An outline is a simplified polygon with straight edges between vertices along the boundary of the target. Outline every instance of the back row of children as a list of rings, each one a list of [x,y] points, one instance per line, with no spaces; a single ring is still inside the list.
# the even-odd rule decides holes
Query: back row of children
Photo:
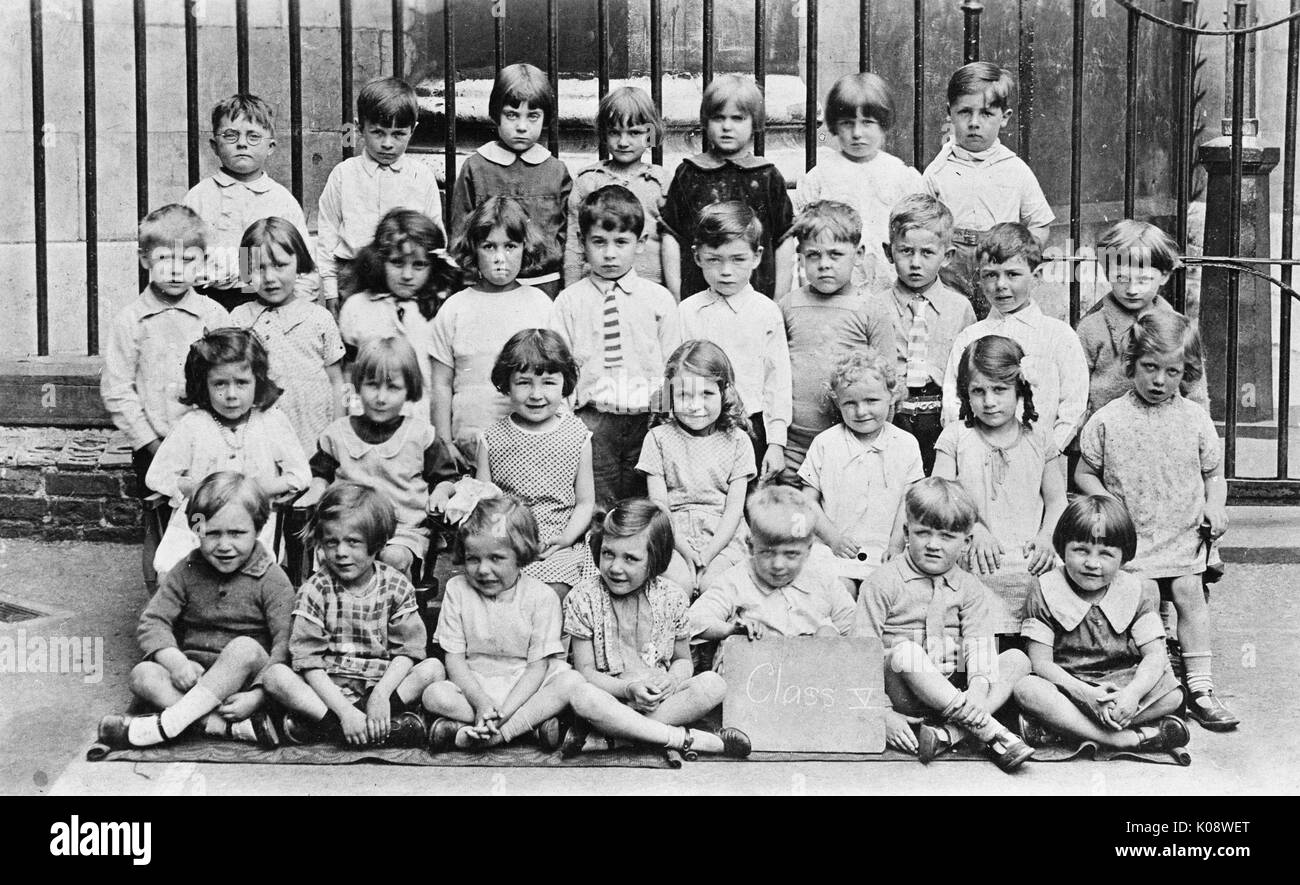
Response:
[[[544,270],[546,249],[537,243],[558,243],[560,238],[537,233],[538,223],[549,216],[510,197],[489,197],[466,215],[456,245],[463,262],[478,271],[479,283],[446,303],[428,334],[434,345],[411,329],[437,306],[424,297],[435,274],[430,266],[443,238],[436,222],[420,211],[401,209],[383,213],[373,242],[354,254],[354,264],[343,268],[367,286],[348,299],[348,305],[377,305],[367,318],[379,324],[358,321],[354,344],[384,342],[393,333],[414,341],[419,374],[393,370],[405,363],[404,357],[380,346],[356,367],[367,369],[356,377],[362,414],[343,420],[332,448],[324,444],[319,427],[341,420],[338,337],[326,315],[305,310],[312,306],[290,296],[315,264],[296,224],[269,219],[246,230],[243,246],[264,249],[257,304],[244,306],[253,314],[247,321],[278,353],[268,361],[283,388],[303,394],[309,373],[297,373],[278,351],[308,344],[304,365],[317,367],[311,375],[317,393],[312,418],[295,426],[302,448],[299,460],[314,452],[310,469],[323,487],[333,478],[347,478],[340,453],[359,453],[353,461],[380,460],[403,446],[420,454],[420,479],[426,490],[473,458],[480,466],[476,472],[494,479],[511,468],[491,469],[490,421],[505,422],[501,434],[509,435],[521,427],[550,430],[563,424],[545,393],[518,392],[518,399],[508,393],[514,374],[530,375],[531,355],[501,379],[484,370],[498,358],[496,345],[512,328],[553,326],[577,366],[573,383],[560,396],[575,394],[573,408],[591,435],[569,422],[560,445],[576,465],[557,470],[560,501],[553,509],[545,551],[581,549],[588,449],[591,466],[591,499],[609,502],[646,490],[669,505],[680,528],[676,549],[683,583],[703,590],[710,582],[709,567],[728,549],[720,564],[732,562],[744,530],[741,502],[752,471],[771,477],[781,471],[797,470],[810,498],[821,509],[816,529],[835,565],[846,566],[849,577],[862,556],[871,566],[881,561],[888,546],[897,546],[897,503],[906,484],[926,472],[924,426],[937,436],[936,407],[941,378],[950,419],[972,389],[959,383],[959,370],[970,363],[966,345],[995,332],[1019,344],[1023,354],[1002,358],[1002,366],[1013,365],[1035,397],[1040,423],[1053,426],[1051,444],[1040,444],[1044,463],[1055,459],[1080,424],[1089,389],[1086,369],[1074,358],[1080,348],[1068,326],[1041,316],[1028,293],[1041,255],[1034,231],[1017,224],[997,225],[983,238],[981,283],[998,312],[984,323],[969,325],[970,304],[946,291],[936,278],[952,251],[953,218],[941,202],[916,194],[892,209],[890,228],[891,256],[899,275],[890,291],[874,299],[858,294],[851,278],[865,253],[861,215],[829,200],[810,205],[801,215],[801,226],[792,238],[779,236],[781,213],[735,201],[714,203],[699,212],[673,209],[672,189],[662,207],[651,210],[637,193],[616,184],[598,187],[578,204],[578,226],[589,275],[567,288],[553,306],[519,283],[521,269]],[[185,219],[172,212],[167,218],[156,218],[147,236],[142,224],[142,254],[155,274],[155,284],[117,328],[105,375],[105,399],[137,443],[145,481],[182,504],[198,480],[218,465],[246,469],[248,439],[266,436],[280,444],[288,436],[279,430],[252,432],[254,406],[266,405],[268,387],[257,374],[256,339],[209,342],[227,356],[202,356],[195,369],[195,389],[185,397],[186,404],[199,406],[190,448],[196,453],[181,458],[170,470],[185,480],[171,483],[146,467],[169,422],[182,411],[174,371],[191,328],[172,336],[163,326],[172,321],[210,329],[225,323],[208,304],[197,301],[182,306],[189,292],[183,272],[168,269],[173,244],[195,245],[196,236]],[[713,145],[710,157],[690,166],[703,176],[711,166],[780,177],[770,164],[747,161],[756,114],[761,122],[761,97],[745,104],[751,84],[740,78],[719,78],[706,95],[702,119]],[[627,271],[641,254],[643,232],[654,211],[660,211],[663,230],[675,241],[674,217],[682,231],[693,225],[691,256],[678,269],[693,268],[704,280],[700,291],[676,307],[671,293]],[[710,419],[712,405],[687,406],[667,426],[683,432],[647,442],[648,416],[666,364],[682,337],[694,342],[712,340],[721,348],[721,362],[706,351],[684,373],[679,388],[713,389],[720,417]],[[1177,256],[1171,244],[1150,227],[1131,223],[1109,232],[1117,248],[1107,254],[1145,256],[1132,265],[1138,278],[1127,280],[1125,262],[1112,269],[1116,290],[1132,288],[1135,301],[1166,308],[1155,292]],[[546,106],[544,78],[539,83],[526,66],[514,66],[499,77],[499,147],[523,147],[518,171],[525,171],[536,140],[524,147],[525,135],[510,135],[517,129],[539,128],[547,113],[511,92],[531,83],[538,103]],[[1185,575],[1152,575],[1166,579],[1188,632],[1183,636],[1189,679],[1198,678],[1198,695],[1213,705],[1209,713],[1230,719],[1208,690],[1208,631],[1202,599],[1199,607],[1177,579]],[[1042,571],[1052,561],[1042,537],[1056,504],[1047,469],[1041,471],[1043,518],[1023,543],[1007,542],[987,523],[978,528],[974,563],[991,570],[1008,548],[1018,548],[1031,571]],[[809,283],[776,305],[756,294],[752,281],[767,260],[796,245]],[[373,129],[374,151],[366,139],[366,153],[352,161],[369,161],[359,172],[382,184],[402,155],[412,127],[377,125],[359,109],[363,132]],[[1095,378],[1109,373],[1112,383],[1121,359],[1115,345],[1124,325],[1146,309],[1129,309],[1117,293],[1102,302],[1106,334],[1100,334],[1092,371]],[[290,451],[267,451],[260,455],[268,475],[278,477],[271,490],[286,494],[301,490],[308,472]],[[422,389],[432,389],[434,428],[413,435],[399,419],[401,402],[421,398]],[[1024,514],[1017,498],[1025,487],[1006,482],[1006,470],[990,468],[984,495],[1001,496],[1010,513]],[[1007,114],[1004,73],[995,68],[979,93],[1005,126]],[[997,447],[982,434],[969,435],[968,447],[982,444],[992,450],[983,463],[1010,466],[1005,444],[1019,445],[1023,423],[1010,422],[1016,437]],[[213,145],[233,145],[232,165],[247,154],[252,128],[214,134]],[[419,491],[394,480],[388,488],[396,499],[410,502],[408,520],[423,512]],[[408,568],[426,542],[417,538],[386,553],[398,568]],[[747,420],[758,442],[746,462],[746,445],[736,445],[734,432],[717,436],[725,445],[715,446],[710,431],[744,430]],[[549,582],[571,587],[581,573],[580,550],[560,569],[567,578]],[[888,425],[889,407],[898,399],[896,422],[912,429],[922,444],[917,445]],[[361,205],[383,207],[386,191],[379,185],[375,191],[353,194]],[[832,428],[836,415],[827,409],[821,379],[832,382],[833,399],[845,424]],[[1164,530],[1164,506],[1145,507],[1149,531]],[[696,436],[718,450],[701,459],[687,447]],[[505,158],[490,148],[461,173],[469,177],[471,168]],[[1212,428],[1209,438],[1200,442],[1200,458],[1207,463],[1215,458]],[[498,298],[484,297],[481,310],[470,304],[474,291],[485,297],[511,292],[509,308]],[[853,358],[834,363],[837,347],[827,342],[858,348]],[[234,398],[223,415],[217,393],[227,381]],[[720,420],[728,389],[728,372],[733,379],[730,410],[737,417]],[[517,452],[538,451],[532,440],[502,442]],[[222,382],[222,366],[248,366],[248,371]],[[1185,336],[1163,336],[1171,360]],[[1095,473],[1106,471],[1107,458],[1084,456]],[[790,276],[773,266],[773,292]],[[549,496],[521,484],[519,491],[535,501]],[[960,440],[952,440],[952,460],[961,466]],[[1222,512],[1210,520],[1212,533],[1222,532]],[[763,190],[758,181],[746,178],[745,193]],[[1149,494],[1164,495],[1168,485],[1147,485]],[[340,206],[351,205],[342,175]],[[1103,483],[1111,491],[1124,481],[1116,475]],[[546,319],[517,319],[532,308]],[[546,286],[557,281],[541,273],[533,280]],[[439,458],[446,456],[452,470],[439,472]],[[1199,506],[1215,500],[1222,492],[1211,490]],[[1190,498],[1180,503],[1183,510],[1197,509]],[[538,475],[514,463],[520,476]],[[974,132],[989,134],[982,124],[970,124]],[[539,420],[518,420],[532,409]],[[991,423],[997,416],[992,408],[982,413]],[[259,141],[267,152],[273,145],[266,136]],[[794,377],[805,389],[790,392]],[[336,245],[334,259],[349,260]],[[369,401],[363,387],[368,380],[373,389]],[[802,431],[806,456],[795,438]],[[688,194],[702,185],[678,195],[689,206]],[[379,83],[376,93],[392,87],[392,83]],[[351,324],[341,317],[346,339]],[[873,355],[862,348],[872,344],[879,351]],[[553,345],[534,342],[534,351]],[[403,123],[397,115],[381,122]],[[958,321],[948,324],[946,314],[955,314]],[[1187,532],[1176,530],[1180,545]],[[841,136],[853,145],[853,132]],[[385,316],[393,328],[381,329]]]

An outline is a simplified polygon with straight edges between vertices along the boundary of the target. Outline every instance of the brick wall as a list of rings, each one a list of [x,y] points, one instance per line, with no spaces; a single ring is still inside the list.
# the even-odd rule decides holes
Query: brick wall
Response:
[[[105,431],[40,428],[22,429],[0,428],[0,537],[25,537],[46,540],[75,540],[137,542],[141,536],[141,503],[136,496],[136,478],[130,463],[130,448],[123,436]]]

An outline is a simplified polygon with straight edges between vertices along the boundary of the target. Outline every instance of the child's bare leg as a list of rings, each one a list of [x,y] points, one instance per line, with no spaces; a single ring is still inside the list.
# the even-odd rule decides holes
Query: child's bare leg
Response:
[[[1136,715],[1130,724],[1134,726],[1157,720],[1166,715],[1174,714],[1183,703],[1183,694],[1181,689],[1174,689],[1162,696]]]
[[[266,668],[262,675],[262,682],[264,690],[292,713],[298,714],[312,722],[320,722],[330,711],[325,703],[299,674],[286,665],[277,663]]]
[[[425,690],[434,683],[440,682],[446,679],[445,669],[440,661],[433,658],[429,658],[415,665],[395,690],[396,697],[408,708],[419,703]]]
[[[1039,719],[1053,731],[1081,740],[1089,740],[1105,746],[1120,748],[1135,747],[1140,739],[1136,731],[1127,729],[1117,731],[1103,728],[1091,719],[1051,683],[1040,677],[1031,675],[1022,680],[1016,687],[1014,694],[1021,707]]]
[[[382,561],[404,573],[407,577],[411,578],[411,570],[414,560],[414,556],[411,550],[404,546],[396,544],[388,544],[381,551],[378,558]]]
[[[555,676],[539,688],[500,728],[501,742],[508,743],[540,726],[544,721],[559,714],[569,706],[571,696],[577,689],[586,684],[586,680],[576,671],[568,670]],[[557,666],[552,662],[551,667]]]
[[[669,565],[664,574],[665,578],[674,582],[687,591],[688,596],[694,596],[697,580],[696,570],[674,549]]]
[[[1210,644],[1209,609],[1205,600],[1201,577],[1197,575],[1186,575],[1172,579],[1171,593],[1178,617],[1178,640],[1184,655],[1210,654]]]
[[[902,641],[890,650],[888,666],[893,667],[916,697],[927,707],[937,712],[942,713],[958,703],[962,694],[930,660],[924,649],[915,642]],[[990,720],[989,724],[972,734],[981,741],[989,741],[1003,729],[994,720]],[[947,728],[953,741],[959,740],[967,731],[949,722]],[[1001,698],[1004,703],[1008,693]],[[995,709],[990,703],[990,712]]]
[[[248,637],[236,637],[226,647],[193,687],[169,703],[161,704],[164,708],[159,716],[133,720],[128,735],[131,743],[138,746],[155,744],[165,739],[176,738],[193,723],[206,717],[205,730],[217,733],[226,733],[225,722],[212,714],[223,700],[236,692],[267,663],[267,653],[256,641]],[[151,691],[153,701],[180,694],[170,683],[170,676],[165,669],[155,664],[152,669],[137,667],[141,680],[150,684],[140,686]],[[136,671],[132,671],[132,681],[135,688]]]
[[[421,701],[424,708],[434,715],[465,723],[473,723],[475,719],[475,711],[459,687],[450,681],[445,680],[434,683],[426,687],[422,694]]]
[[[170,673],[161,665],[153,661],[144,661],[135,666],[131,672],[129,681],[131,692],[137,697],[160,709],[165,709],[180,700],[183,695],[172,683]]]
[[[606,735],[681,750],[686,738],[686,729],[648,718],[620,702],[611,695],[593,685],[585,682],[573,692],[571,704],[576,714],[589,721],[595,729]],[[720,753],[723,749],[721,738],[705,732],[694,732],[697,747],[701,752]]]
[[[676,693],[667,699],[652,713],[647,714],[647,718],[670,725],[689,725],[706,715],[722,703],[726,690],[725,682],[720,675],[712,671],[707,671],[699,674],[685,681]]]

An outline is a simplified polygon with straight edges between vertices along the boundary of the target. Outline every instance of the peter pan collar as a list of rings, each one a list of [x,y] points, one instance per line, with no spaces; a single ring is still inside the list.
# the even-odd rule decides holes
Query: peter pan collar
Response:
[[[734,165],[746,169],[755,169],[774,164],[767,157],[759,157],[752,154],[745,154],[737,157],[721,158],[706,152],[687,157],[683,160],[701,169],[710,171],[722,168],[728,164]]]
[[[373,445],[364,441],[353,429],[350,421],[345,418],[345,429],[342,435],[342,442],[350,457],[355,460],[360,460],[369,452],[373,452],[383,459],[390,459],[400,454],[416,420],[404,415],[401,425],[388,440]]]
[[[404,154],[386,166],[379,163],[363,150],[362,154],[360,155],[362,168],[368,175],[373,176],[385,169],[395,173],[400,173],[403,169],[406,162],[406,155]]]
[[[701,302],[701,308],[721,304],[726,307],[733,313],[739,313],[744,303],[757,295],[751,284],[733,295],[728,297],[721,296],[710,288],[705,290],[702,294]]]
[[[507,149],[497,141],[493,140],[479,147],[477,153],[489,161],[502,166],[510,166],[519,158],[529,165],[539,165],[551,156],[551,152],[538,143],[533,144],[528,150],[521,154],[517,154]]]
[[[264,172],[257,178],[250,181],[241,181],[233,177],[223,169],[219,169],[212,177],[215,183],[220,187],[225,188],[240,184],[255,193],[264,193],[270,190],[273,183],[269,176]]]
[[[143,291],[144,307],[142,318],[158,314],[171,309],[178,309],[197,317],[201,317],[202,296],[193,288],[189,289],[181,298],[175,301],[166,301],[155,292],[152,285],[148,285]]]
[[[1094,604],[1088,602],[1077,595],[1069,584],[1062,565],[1040,578],[1040,589],[1048,609],[1064,630],[1072,631],[1082,622]],[[1141,579],[1131,573],[1120,571],[1103,598],[1096,605],[1103,613],[1115,633],[1123,633],[1132,623],[1142,596]]]

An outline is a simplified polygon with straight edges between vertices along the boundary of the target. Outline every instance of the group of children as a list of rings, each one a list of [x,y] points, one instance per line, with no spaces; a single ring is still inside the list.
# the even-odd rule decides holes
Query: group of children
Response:
[[[1195,327],[1158,295],[1179,260],[1175,243],[1148,223],[1120,221],[1097,244],[1111,291],[1075,329],[1043,314],[1032,298],[1051,213],[1031,172],[997,137],[1012,115],[1008,72],[977,62],[954,73],[947,91],[952,137],[923,176],[883,150],[893,102],[878,76],[851,74],[831,88],[826,118],[840,145],[789,194],[777,168],[751,151],[763,123],[763,96],[751,79],[723,74],[706,87],[700,117],[709,150],[685,160],[671,179],[643,157],[664,126],[643,90],[614,89],[599,107],[610,158],[576,176],[537,142],[555,104],[546,75],[528,64],[503,68],[489,100],[498,135],[467,160],[451,191],[448,239],[433,176],[405,152],[419,117],[413,89],[394,79],[370,82],[357,98],[363,153],[335,167],[322,194],[314,255],[297,205],[263,170],[275,143],[269,107],[239,95],[214,110],[212,145],[222,170],[140,224],[140,250],[151,284],[115,322],[102,380],[105,405],[132,440],[141,485],[168,498],[173,513],[163,538],[145,539],[145,576],[157,586],[141,619],[133,691],[160,714],[105,717],[99,736],[117,747],[154,745],[193,730],[276,745],[283,740],[479,749],[530,736],[569,755],[627,740],[708,753],[749,754],[747,735],[691,727],[723,701],[727,663],[704,649],[727,636],[874,636],[884,645],[889,745],[927,761],[968,737],[1011,771],[1033,752],[996,714],[1014,697],[1023,713],[1016,729],[1036,745],[1063,736],[1143,749],[1173,749],[1190,739],[1180,711],[1220,731],[1238,723],[1212,692],[1208,611],[1200,575],[1227,518]],[[319,569],[295,593],[270,552],[275,501],[314,508],[308,529]],[[431,515],[451,526],[458,574],[446,583],[432,644],[410,578],[430,555]],[[1161,595],[1177,611],[1181,684],[1166,654]],[[237,272],[204,252],[230,245],[239,227]],[[1067,462],[1073,462],[1079,497],[1067,504]]]

